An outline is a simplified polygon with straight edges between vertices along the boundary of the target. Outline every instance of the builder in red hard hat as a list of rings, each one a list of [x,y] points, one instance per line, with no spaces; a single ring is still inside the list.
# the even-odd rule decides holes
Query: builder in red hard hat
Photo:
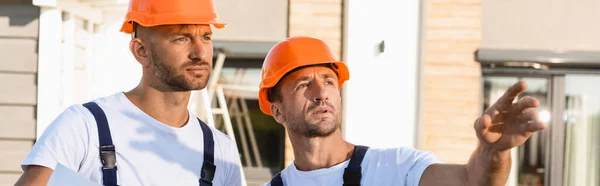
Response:
[[[205,88],[211,72],[213,53],[211,25],[217,28],[222,28],[226,25],[217,19],[212,0],[131,0],[121,31],[133,35],[129,47],[131,52],[143,69],[142,78],[138,86],[127,92],[118,92],[112,95],[96,99],[81,105],[72,105],[59,115],[48,127],[22,163],[24,173],[15,185],[46,185],[56,166],[61,165],[96,183],[109,186],[124,185],[194,185],[207,186],[214,185],[223,186],[242,185],[238,152],[233,141],[216,129],[208,126],[187,109],[191,91]]]
[[[314,186],[366,185],[373,186],[408,185],[412,186],[445,185],[505,185],[511,167],[510,149],[524,143],[532,133],[543,129],[546,125],[535,115],[539,102],[533,98],[523,98],[513,105],[512,100],[525,90],[526,86],[523,82],[519,82],[506,91],[504,95],[479,118],[475,122],[474,127],[480,142],[467,165],[443,164],[431,153],[409,148],[395,148],[381,149],[352,144],[344,140],[339,128],[342,116],[340,90],[344,82],[349,79],[349,71],[345,64],[334,59],[327,45],[319,39],[307,37],[292,37],[278,43],[269,52],[262,66],[262,79],[259,92],[259,104],[262,111],[271,116],[286,128],[293,147],[295,159],[289,166],[274,176],[272,180],[264,185],[279,186],[309,185]]]

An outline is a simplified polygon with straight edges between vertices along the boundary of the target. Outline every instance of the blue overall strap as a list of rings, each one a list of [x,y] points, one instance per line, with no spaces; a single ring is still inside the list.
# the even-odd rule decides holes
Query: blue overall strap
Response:
[[[356,145],[350,160],[348,167],[345,169],[343,177],[344,182],[343,186],[360,186],[361,176],[362,178],[361,171],[361,164],[366,153],[369,147],[364,146]],[[272,186],[283,186],[283,182],[280,173],[278,173],[271,179],[270,184]]]
[[[283,186],[283,181],[281,176],[280,173],[278,173],[271,179],[270,184],[272,186]]]
[[[94,102],[90,102],[83,104],[93,115],[96,121],[97,126],[98,130],[99,142],[99,149],[102,166],[103,180],[103,185],[108,186],[117,186],[117,173],[116,160],[115,147],[113,144],[111,135],[106,116],[102,109]]]
[[[348,167],[346,168],[345,169],[343,177],[344,182],[343,186],[360,186],[361,176],[362,178],[361,169],[361,164],[366,153],[368,149],[368,147],[364,146],[356,145],[349,163]]]
[[[202,129],[203,134],[204,148],[204,161],[202,167],[201,173],[201,177],[199,180],[200,186],[212,186],[212,182],[214,178],[216,170],[216,167],[214,163],[214,141],[212,132],[210,128],[203,122],[199,119],[198,120]]]

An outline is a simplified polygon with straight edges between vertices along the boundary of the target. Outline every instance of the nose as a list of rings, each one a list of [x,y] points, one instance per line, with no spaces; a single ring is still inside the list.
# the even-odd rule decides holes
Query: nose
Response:
[[[206,53],[208,52],[204,51],[209,47],[205,47],[200,39],[196,39],[192,42],[191,43],[191,50],[189,56],[190,59],[196,61],[206,61]]]
[[[326,88],[322,81],[315,81],[313,84],[313,86],[311,86],[313,94],[313,101],[317,103],[320,102],[325,102],[329,101],[328,96],[329,96],[326,90]]]

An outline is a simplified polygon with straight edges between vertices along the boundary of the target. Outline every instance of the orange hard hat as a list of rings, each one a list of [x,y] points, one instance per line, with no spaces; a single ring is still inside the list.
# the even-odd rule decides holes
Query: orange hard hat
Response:
[[[133,22],[146,27],[149,27],[161,25],[182,24],[211,24],[217,28],[221,28],[225,27],[225,24],[219,20],[215,10],[214,5],[212,0],[130,0],[129,8],[120,31],[130,34],[133,32]]]
[[[260,87],[258,97],[259,105],[262,112],[268,115],[272,115],[271,110],[271,103],[268,99],[268,95],[269,89],[275,86],[281,79],[285,75],[289,72],[299,67],[318,64],[331,64],[332,69],[337,73],[339,86],[340,88],[345,81],[349,79],[349,72],[348,68],[343,62],[335,60],[333,55],[326,43],[319,39],[310,37],[300,36],[292,37],[278,43],[270,50],[265,59],[262,68],[262,72]]]

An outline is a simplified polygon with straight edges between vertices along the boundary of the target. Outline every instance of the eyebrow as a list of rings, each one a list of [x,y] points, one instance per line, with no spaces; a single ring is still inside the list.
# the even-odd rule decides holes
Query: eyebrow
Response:
[[[302,81],[306,81],[310,79],[310,76],[303,76],[305,77],[300,78],[295,81],[295,84],[297,84]]]
[[[321,75],[321,76],[326,79],[329,78],[335,79],[335,76],[331,74],[325,74]]]
[[[177,35],[182,35],[188,37],[192,37],[195,35],[193,34],[192,33],[188,31],[183,31],[181,30],[172,34]],[[204,36],[208,36],[212,35],[212,31],[208,31],[206,32],[205,32],[201,35]]]
[[[312,77],[308,76],[304,76],[304,77],[297,79],[294,83],[294,84],[298,84],[300,82],[309,80]],[[325,79],[330,79],[328,78],[335,79],[336,76],[331,74],[322,74],[321,77]]]
[[[194,36],[190,33],[188,32],[177,32],[172,35],[174,36],[179,36],[179,35],[191,38],[192,37]]]
[[[173,33],[173,35],[180,35],[190,37],[194,36],[195,35],[189,32],[175,32],[177,33]],[[205,33],[201,35],[203,36],[208,36],[212,35],[212,32],[205,32]]]

